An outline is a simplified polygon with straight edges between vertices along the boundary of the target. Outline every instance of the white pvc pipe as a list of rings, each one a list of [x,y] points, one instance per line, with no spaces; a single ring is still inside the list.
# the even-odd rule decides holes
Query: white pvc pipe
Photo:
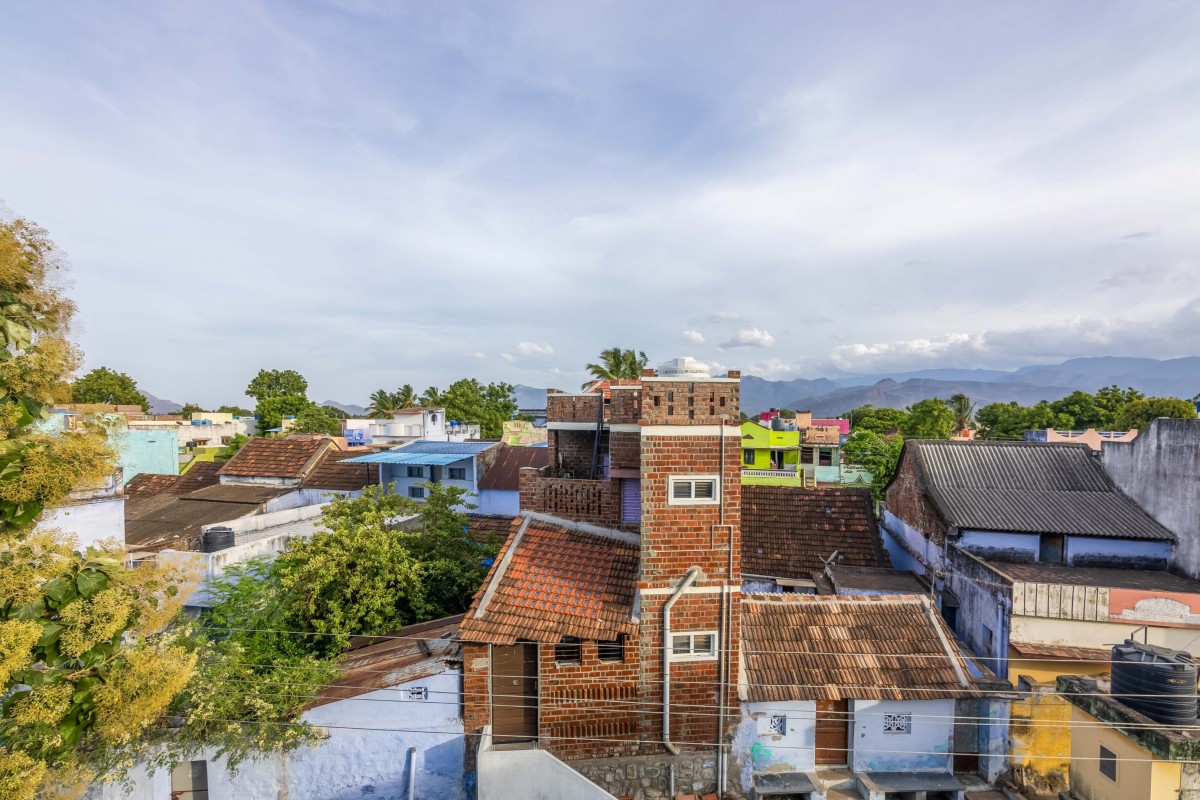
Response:
[[[688,587],[699,577],[700,571],[698,567],[692,566],[687,572],[684,577],[663,606],[663,743],[667,750],[673,754],[678,754],[680,749],[670,741],[670,660],[672,652],[670,630],[670,612],[673,605]]]

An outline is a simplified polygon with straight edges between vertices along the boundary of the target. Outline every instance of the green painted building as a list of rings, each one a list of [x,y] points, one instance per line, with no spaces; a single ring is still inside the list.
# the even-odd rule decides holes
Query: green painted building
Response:
[[[806,442],[806,429],[773,429],[752,420],[742,423],[742,483],[746,485],[811,486],[870,486],[871,474],[856,466],[842,464],[840,444]]]

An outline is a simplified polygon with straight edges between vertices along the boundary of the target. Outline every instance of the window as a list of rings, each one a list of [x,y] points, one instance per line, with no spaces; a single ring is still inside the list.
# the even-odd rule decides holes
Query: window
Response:
[[[601,641],[597,642],[598,659],[603,662],[624,662],[624,651],[625,639],[624,635],[620,635],[616,640],[608,641]]]
[[[818,466],[833,466],[833,455],[832,451],[823,448],[818,451]]]
[[[409,465],[407,468],[407,477],[412,478],[420,478],[424,477],[424,466],[417,466]]]
[[[1101,774],[1114,782],[1117,782],[1117,759],[1115,753],[1102,745],[1099,746],[1099,770]]]
[[[466,468],[462,467],[450,467],[448,470],[448,480],[466,480]]]
[[[715,645],[716,635],[712,632],[672,634],[672,659],[709,659],[717,657]]]
[[[203,760],[196,761],[184,761],[175,766],[171,774],[171,796],[176,797],[180,800],[208,800],[207,762]]]
[[[719,493],[718,478],[714,476],[697,476],[693,477],[669,477],[669,503],[675,505],[691,505],[714,504],[719,501]]]
[[[994,636],[993,631],[986,625],[982,625],[982,641],[985,651],[990,654],[993,648]]]
[[[784,736],[787,732],[787,718],[783,715],[772,715],[769,720],[767,728],[767,734],[774,735]]]
[[[555,645],[554,655],[555,661],[559,664],[580,664],[582,660],[582,653],[581,640],[575,637],[563,637],[563,639]]]
[[[912,733],[912,714],[883,714],[883,734],[907,735]]]
[[[408,492],[408,496],[413,499],[423,499],[425,496],[425,489],[422,487],[415,486],[413,487],[409,487]]]
[[[743,452],[743,462],[747,464],[753,464],[755,461],[755,451],[751,449],[745,449]]]

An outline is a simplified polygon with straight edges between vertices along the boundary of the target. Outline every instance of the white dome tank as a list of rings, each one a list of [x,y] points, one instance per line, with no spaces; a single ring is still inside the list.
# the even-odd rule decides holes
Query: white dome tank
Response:
[[[673,377],[686,380],[702,380],[711,378],[709,367],[704,363],[690,357],[679,357],[658,364],[657,377]]]

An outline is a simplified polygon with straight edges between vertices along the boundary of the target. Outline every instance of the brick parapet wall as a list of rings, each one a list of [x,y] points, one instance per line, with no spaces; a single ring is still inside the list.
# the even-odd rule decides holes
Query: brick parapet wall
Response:
[[[546,418],[547,422],[562,422],[595,423],[597,419],[597,411],[602,399],[600,394],[575,395],[548,393],[547,397]]]
[[[739,421],[740,384],[736,382],[653,381],[644,383],[640,424],[649,425],[680,424],[717,424],[723,417],[735,421]]]
[[[610,391],[610,402],[606,419],[613,424],[622,424],[637,423],[641,417],[643,389],[639,387],[613,387]]]
[[[572,521],[585,522],[623,530],[638,530],[637,523],[621,523],[620,489],[618,481],[569,479],[548,477],[548,469],[523,468],[520,475],[520,496],[519,501],[521,510],[548,514]]]
[[[615,469],[626,469],[641,470],[641,438],[640,433],[627,431],[614,431],[609,436],[609,442],[610,468]]]

